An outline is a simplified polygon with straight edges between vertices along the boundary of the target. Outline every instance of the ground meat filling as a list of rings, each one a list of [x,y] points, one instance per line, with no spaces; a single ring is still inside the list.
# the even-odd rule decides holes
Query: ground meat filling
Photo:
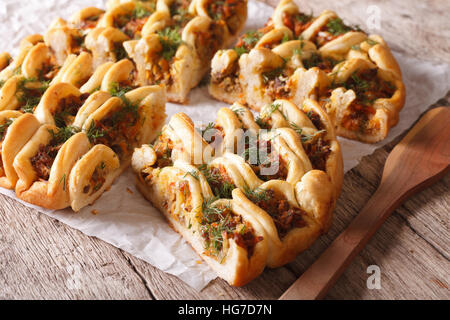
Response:
[[[244,2],[241,0],[225,0],[221,1],[210,1],[207,7],[208,15],[213,19],[217,21],[225,21],[231,33],[231,34],[235,34],[239,26],[240,16],[237,14],[238,6]]]
[[[286,12],[284,13],[283,14],[283,24],[290,29],[294,34],[296,38],[299,38],[301,34],[305,30],[312,24],[313,20],[313,19],[312,15],[308,15],[303,13],[291,14],[290,14]]]
[[[29,113],[33,113],[36,107],[39,103],[42,96],[49,86],[47,82],[42,83],[37,81],[35,81],[28,79],[23,79],[17,83],[17,90],[15,95],[18,100],[19,104],[19,108],[22,112]]]
[[[154,167],[161,168],[174,165],[171,157],[172,155],[172,151],[174,147],[174,143],[171,139],[164,135],[161,135],[155,145],[153,147],[157,157],[156,164],[155,162]]]
[[[288,173],[288,164],[275,149],[272,145],[271,141],[262,139],[260,137],[255,141],[247,141],[246,143],[244,152],[242,156],[246,162],[250,165],[257,176],[263,181],[276,180],[286,180]],[[278,169],[271,174],[264,174],[268,170],[272,170],[274,169]]]
[[[223,40],[223,32],[221,31],[220,26],[216,21],[210,24],[208,31],[202,32],[196,32],[196,46],[199,56],[206,60],[211,60],[216,52],[221,47]]]
[[[241,91],[241,87],[239,79],[238,64],[238,62],[236,62],[233,67],[233,69],[230,73],[226,75],[221,73],[214,73],[211,78],[212,83],[216,84],[226,92],[229,93],[240,93]]]
[[[268,26],[258,30],[249,31],[245,33],[241,36],[239,38],[234,49],[239,55],[241,55],[245,53],[249,53],[250,50],[254,48],[263,35],[273,29],[273,27],[272,26]]]
[[[291,206],[284,196],[278,194],[272,190],[257,190],[255,191],[247,191],[246,194],[249,200],[268,213],[272,217],[278,232],[280,239],[282,239],[293,229],[306,227],[307,223],[304,219],[306,212],[302,209]]]
[[[319,68],[320,69],[326,73],[330,73],[333,69],[340,61],[335,60],[329,57],[323,57],[318,53],[313,53],[307,58],[302,60],[303,65],[305,69],[309,69],[315,67]]]
[[[50,144],[46,145],[41,144],[36,155],[31,158],[31,163],[34,169],[39,180],[48,181],[50,173],[51,168],[56,157],[62,145],[63,144],[59,144],[53,145],[52,142]]]
[[[96,27],[100,18],[101,18],[101,15],[96,15],[85,18],[83,21],[82,20],[79,27],[83,30],[92,29]]]
[[[310,111],[306,114],[313,124],[318,130],[313,134],[309,135],[305,134],[300,134],[303,147],[314,169],[326,171],[326,167],[328,158],[331,153],[330,141],[325,138],[327,133],[326,128],[321,119],[319,114],[312,111]]]
[[[3,168],[3,164],[1,155],[2,149],[2,145],[4,140],[6,136],[7,131],[10,125],[13,123],[14,119],[7,119],[2,123],[4,124],[0,124],[0,168]]]
[[[250,258],[253,256],[255,247],[257,243],[263,240],[263,237],[255,235],[255,231],[249,223],[243,220],[242,216],[236,214],[228,207],[218,207],[207,203],[203,205],[203,216],[201,222],[200,232],[204,240],[205,254],[212,257],[216,257],[222,263],[226,255],[223,248],[227,247],[227,239],[234,239],[237,245],[247,250],[247,257]]]
[[[321,170],[326,172],[326,167],[328,158],[331,153],[330,143],[325,138],[326,131],[322,130],[311,136],[307,136],[303,135],[302,140],[303,147],[308,157],[311,162],[313,169]]]
[[[191,2],[190,0],[176,0],[171,3],[170,8],[170,13],[174,24],[179,26],[183,28],[191,19],[192,21],[193,16],[188,12],[189,6]]]
[[[377,69],[371,69],[363,72],[353,74],[344,85],[347,90],[353,90],[356,95],[356,99],[352,102],[343,118],[341,123],[343,127],[349,130],[364,133],[369,133],[373,130],[379,129],[379,124],[370,123],[370,121],[375,114],[377,110],[373,107],[373,103],[378,99],[391,98],[395,92],[396,88],[390,82],[380,79],[377,75]]]
[[[206,174],[206,178],[215,196],[221,198],[230,199],[232,198],[231,193],[236,187],[233,181],[227,172],[225,167],[222,165],[218,165],[217,167],[213,167],[209,168],[209,172]]]
[[[273,99],[273,100],[281,98],[289,98],[291,94],[291,89],[288,83],[289,76],[293,73],[289,69],[282,67],[281,68],[277,68],[273,70],[262,73],[263,82],[265,86],[265,93]]]
[[[131,13],[116,16],[114,20],[114,27],[120,30],[129,37],[133,39],[141,37],[141,32],[150,15],[155,11],[153,7],[145,7],[141,5],[137,4],[135,9]]]
[[[57,127],[64,127],[72,123],[79,110],[90,95],[87,93],[79,96],[72,96],[61,99],[59,103],[58,110],[54,115],[54,120]]]
[[[139,123],[140,118],[138,110],[138,106],[127,102],[121,109],[113,111],[104,118],[98,121],[94,121],[93,125],[89,129],[88,134],[91,138],[91,142],[95,144],[104,144],[112,148],[121,159],[132,153],[136,142],[139,131]]]
[[[102,161],[95,169],[91,177],[88,185],[83,188],[83,193],[86,194],[92,195],[96,192],[101,189],[101,188],[104,184],[106,180],[107,171],[106,168],[106,164]]]

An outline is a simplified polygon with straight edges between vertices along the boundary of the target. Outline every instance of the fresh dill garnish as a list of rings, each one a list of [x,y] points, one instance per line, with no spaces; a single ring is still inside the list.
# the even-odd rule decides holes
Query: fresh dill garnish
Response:
[[[231,109],[237,116],[242,115],[246,114],[245,113],[245,111],[243,107],[236,107],[232,106]]]
[[[241,56],[243,54],[248,53],[248,50],[243,47],[239,46],[241,47],[235,47],[233,48],[235,52],[239,55],[237,56]]]
[[[179,46],[183,43],[180,33],[180,28],[177,26],[173,27],[167,27],[162,30],[157,32],[162,46],[162,55],[165,60],[169,61],[175,56]]]
[[[248,199],[255,203],[262,201],[265,201],[270,200],[271,196],[270,192],[264,189],[258,188],[257,188],[253,190],[248,187],[245,187],[243,191],[244,191],[244,193]]]
[[[245,33],[242,39],[242,40],[246,45],[251,46],[252,46],[257,43],[262,36],[263,35],[261,32],[257,31],[249,31]]]
[[[302,41],[299,46],[299,47],[294,49],[293,52],[293,56],[296,56],[301,57],[303,52],[303,50],[305,43]]]
[[[152,13],[151,11],[141,5],[137,4],[135,8],[132,13],[132,16],[136,19],[140,19],[145,18],[151,15]]]
[[[91,124],[86,133],[90,141],[90,142],[95,144],[97,139],[102,138],[106,135],[106,131],[102,128],[98,128],[95,123],[95,121],[92,121]]]
[[[122,99],[126,96],[124,95],[133,89],[133,88],[129,86],[120,86],[120,84],[116,82],[114,83],[112,83],[109,92],[112,96],[118,97]]]
[[[53,145],[57,145],[62,144],[72,137],[72,136],[81,131],[80,128],[73,126],[65,126],[67,127],[63,127],[56,129],[58,130],[49,130],[49,132],[52,136],[52,143]]]
[[[283,43],[287,42],[291,40],[289,34],[286,32],[285,32],[282,39],[281,43]]]
[[[123,59],[128,58],[128,55],[124,47],[122,42],[115,42],[113,46],[113,53],[114,51],[116,61],[119,61]]]
[[[8,128],[13,122],[15,120],[11,119],[6,119],[3,124],[0,124],[0,140],[2,139]]]
[[[296,16],[296,20],[302,23],[304,23],[309,22],[312,18],[313,17],[312,13],[308,14],[300,13],[297,15]]]
[[[313,140],[317,137],[322,135],[322,134],[326,132],[326,130],[320,130],[310,135],[305,134],[301,134],[301,139],[302,143],[307,143]]]
[[[234,233],[235,229],[232,225],[232,221],[231,208],[227,206],[222,208],[213,204],[219,198],[215,197],[205,200],[202,204],[202,211],[201,232],[205,239],[205,249],[211,252],[212,254],[217,255],[222,251],[224,239],[224,237],[228,234]]]
[[[269,71],[263,72],[261,75],[263,79],[264,83],[266,83],[276,78],[277,77],[281,76],[284,70],[284,66],[282,66]]]
[[[351,30],[351,28],[344,24],[344,23],[341,18],[336,18],[329,21],[326,26],[328,31],[333,35],[336,36],[347,32]]]
[[[303,129],[295,123],[294,122],[290,122],[290,125],[293,130],[297,132],[296,133],[299,135],[303,135],[302,134]]]
[[[355,89],[357,92],[363,92],[367,89],[369,88],[369,83],[365,80],[360,77],[355,71],[351,76],[352,81],[353,79],[354,85],[350,86],[353,87],[350,89]],[[349,89],[351,88],[347,88]]]
[[[211,170],[207,165],[203,164],[198,167],[198,169],[205,177],[212,190],[214,195],[219,198],[230,199],[232,192],[235,188],[234,184],[224,180],[222,176],[218,173]]]

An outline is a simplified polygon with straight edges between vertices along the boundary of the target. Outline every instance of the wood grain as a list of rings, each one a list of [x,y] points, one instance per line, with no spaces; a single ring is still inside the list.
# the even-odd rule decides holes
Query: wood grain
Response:
[[[0,298],[17,299],[29,298],[34,299],[88,299],[92,298],[117,299],[277,299],[320,255],[357,214],[372,195],[380,181],[382,169],[388,154],[400,138],[364,158],[359,165],[346,174],[342,194],[338,202],[332,229],[292,263],[282,268],[265,271],[262,276],[244,288],[232,288],[221,280],[215,280],[201,292],[197,292],[175,277],[166,274],[133,256],[95,238],[89,237],[33,210],[28,209],[12,200],[0,195]],[[441,181],[411,198],[395,211],[356,258],[326,297],[326,299],[450,299],[449,286],[449,249],[450,174],[447,174]],[[413,57],[450,63],[450,29],[445,7],[450,4],[434,0],[392,1],[383,0],[375,2],[393,23],[383,22],[381,33],[394,48],[403,50]],[[365,17],[358,17],[346,12],[346,8],[366,4],[356,0],[333,1],[329,0],[315,1],[309,0],[299,2],[307,10],[312,7],[316,13],[325,8],[334,9],[350,23],[361,23]],[[369,290],[366,285],[368,265],[379,265],[382,275],[381,290]],[[81,266],[80,288],[73,290],[66,285],[73,281],[70,266]],[[422,20],[420,32],[411,32],[410,25]],[[450,105],[450,93],[437,103],[443,105]]]

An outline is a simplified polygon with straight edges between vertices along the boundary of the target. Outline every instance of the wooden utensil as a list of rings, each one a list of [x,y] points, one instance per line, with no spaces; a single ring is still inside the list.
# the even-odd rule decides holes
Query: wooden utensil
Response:
[[[409,197],[434,183],[444,176],[450,170],[450,107],[440,107],[429,111],[424,115],[405,137],[392,151],[387,159],[379,187],[363,209],[346,230],[342,232],[326,250],[279,299],[281,300],[305,300],[320,299],[324,297],[356,255],[362,250],[372,236],[395,209]]]

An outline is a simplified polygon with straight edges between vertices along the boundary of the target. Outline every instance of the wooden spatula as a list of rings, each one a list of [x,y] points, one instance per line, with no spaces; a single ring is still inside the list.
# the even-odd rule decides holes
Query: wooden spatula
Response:
[[[283,300],[305,300],[320,299],[324,297],[356,255],[362,250],[372,236],[395,209],[409,197],[437,181],[449,171],[450,165],[450,107],[440,107],[429,111],[424,115],[405,137],[392,151],[387,159],[380,184],[376,192],[356,218],[351,223],[345,231],[341,233],[325,251],[279,299]]]

